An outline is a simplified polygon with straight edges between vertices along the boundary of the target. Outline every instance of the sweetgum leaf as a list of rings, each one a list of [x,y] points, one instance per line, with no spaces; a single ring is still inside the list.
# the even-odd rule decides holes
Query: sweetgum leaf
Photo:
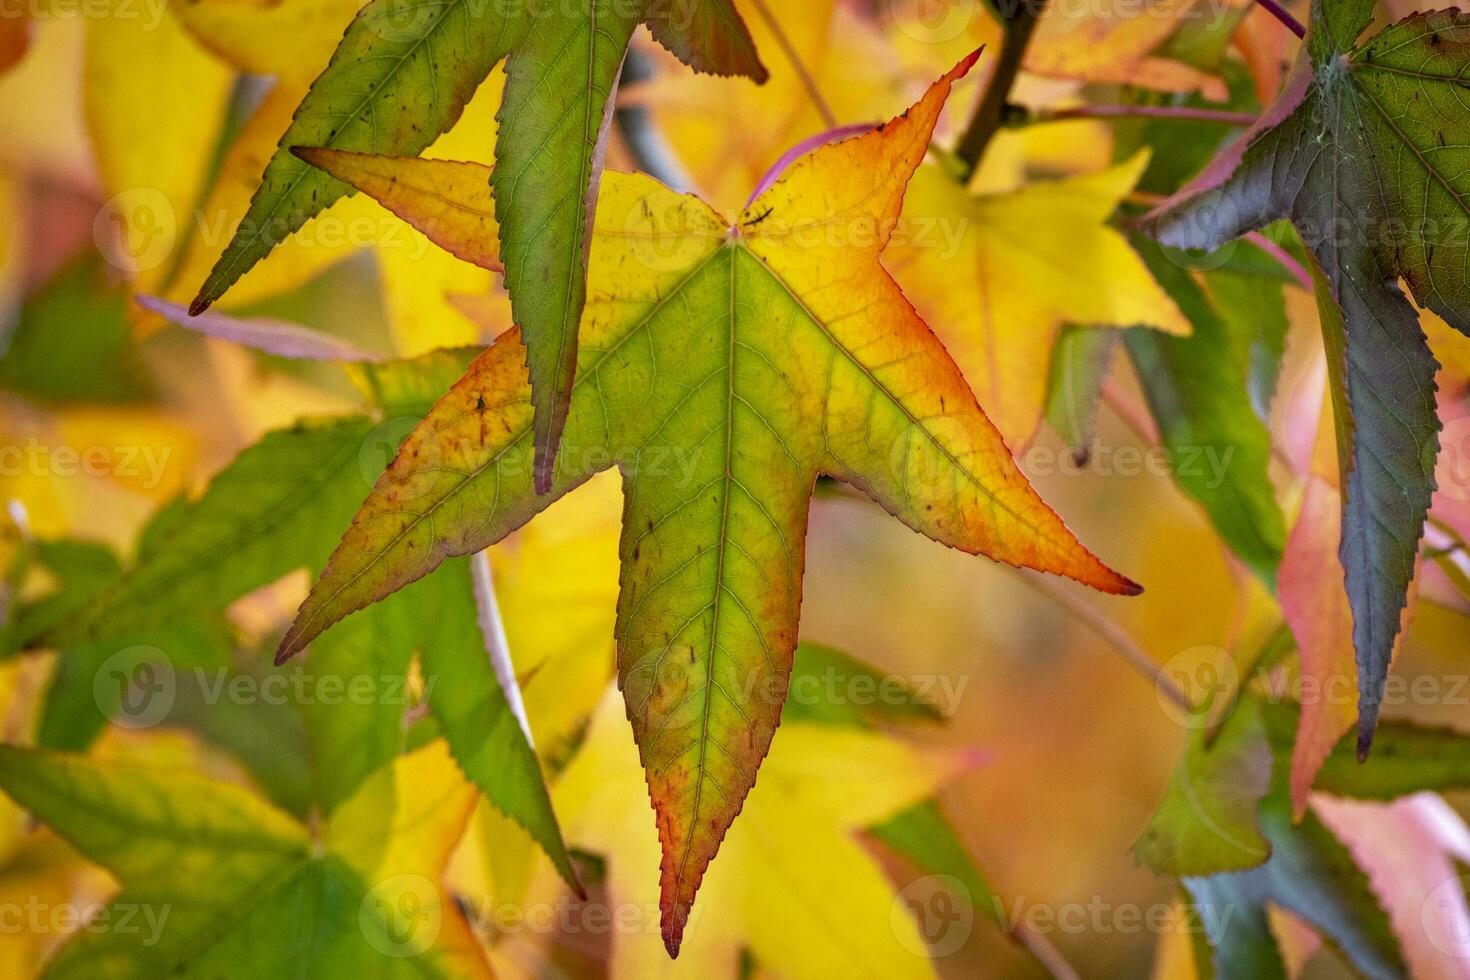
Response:
[[[34,640],[42,646],[59,647],[154,627],[173,618],[221,608],[248,592],[300,568],[321,568],[336,530],[351,516],[352,502],[366,483],[360,459],[377,425],[368,417],[352,417],[308,423],[272,433],[245,451],[214,479],[203,496],[170,516],[167,529],[154,535],[151,547],[125,573],[87,605]]]
[[[55,978],[210,977],[252,975],[370,976],[388,978],[491,976],[448,892],[436,882],[474,805],[474,796],[440,745],[430,746],[381,771],[321,829],[316,839],[308,828],[239,786],[208,779],[192,771],[97,763],[80,756],[0,745],[0,788],[121,882],[122,890],[94,927],[79,931],[49,962],[46,976]],[[401,908],[426,917],[407,922],[393,913]]]
[[[289,147],[312,146],[387,155],[418,154],[455,123],[480,82],[504,59],[507,77],[500,114],[493,206],[501,224],[507,283],[516,320],[522,327],[534,398],[539,490],[549,489],[550,468],[565,419],[576,363],[577,329],[586,299],[586,263],[602,164],[604,133],[626,47],[640,21],[688,64],[702,70],[766,77],[743,25],[730,0],[581,0],[573,4],[477,3],[472,0],[374,0],[352,21],[332,59],[303,100],[271,160],[247,214],[190,308],[200,314],[285,238],[349,190],[346,184],[292,156]]]
[[[1157,871],[1178,876],[1191,899],[1189,911],[1207,941],[1198,948],[1202,976],[1226,978],[1286,977],[1281,952],[1268,925],[1268,906],[1288,909],[1318,930],[1363,976],[1406,977],[1400,945],[1363,869],[1333,833],[1309,810],[1300,822],[1294,821],[1289,782],[1291,743],[1296,720],[1293,706],[1264,702],[1254,692],[1239,700],[1211,745],[1203,728],[1196,731],[1155,817],[1135,849],[1135,855]]]
[[[450,349],[407,360],[351,363],[349,372],[390,421],[357,416],[307,423],[269,434],[221,471],[197,501],[179,500],[157,512],[141,534],[135,561],[124,571],[107,549],[75,543],[41,544],[38,555],[68,586],[21,609],[7,647],[46,646],[62,650],[59,669],[48,692],[41,736],[48,746],[81,750],[98,734],[112,712],[99,692],[118,698],[134,664],[116,662],[119,652],[137,646],[139,658],[170,674],[170,695],[182,704],[179,718],[171,712],[160,720],[184,725],[228,701],[217,686],[233,682],[224,641],[216,641],[207,615],[299,568],[318,574],[365,487],[387,462],[404,434],[429,409],[430,396],[463,372],[474,352]],[[301,677],[284,678],[285,690],[306,692],[291,704],[308,734],[310,802],[328,814],[359,789],[365,779],[405,750],[403,678],[416,651],[424,656],[426,696],[465,772],[496,806],[527,829],[573,888],[580,888],[566,852],[534,750],[518,727],[499,686],[487,681],[485,647],[475,620],[475,600],[465,568],[457,562],[324,639]],[[370,696],[346,695],[370,683]]]
[[[1470,65],[1470,14],[1456,10],[1416,13],[1360,42],[1374,12],[1371,0],[1316,1],[1302,57],[1279,101],[1187,188],[1155,211],[1157,235],[1166,246],[1210,249],[1281,217],[1295,224],[1319,271],[1319,300],[1333,377],[1345,498],[1341,555],[1354,617],[1354,642],[1359,668],[1359,746],[1368,751],[1433,488],[1439,424],[1435,411],[1435,360],[1397,279],[1405,280],[1416,299],[1462,331],[1470,330],[1470,207],[1470,150],[1446,124],[1463,113],[1466,68]]]
[[[1388,917],[1371,888],[1367,875],[1354,861],[1348,850],[1317,817],[1309,812],[1301,824],[1293,825],[1289,798],[1284,792],[1274,793],[1261,805],[1261,827],[1273,850],[1270,859],[1260,867],[1238,873],[1187,879],[1183,882],[1198,910],[1212,951],[1207,974],[1225,980],[1286,976],[1279,950],[1267,923],[1267,906],[1283,907],[1311,925],[1364,976],[1375,978],[1403,978],[1409,975]]]
[[[615,465],[623,472],[625,500],[617,641],[619,676],[647,774],[664,850],[662,907],[665,943],[676,952],[698,884],[751,786],[779,719],[796,644],[808,500],[821,473],[852,482],[916,530],[955,548],[1072,577],[1109,592],[1132,595],[1139,588],[1088,553],[1030,487],[949,357],[878,262],[910,177],[923,158],[949,87],[976,61],[972,55],[903,116],[864,136],[822,148],[797,164],[738,217],[734,227],[697,199],[675,194],[649,178],[609,175],[602,192],[576,382],[552,495],[537,494],[528,381],[513,332],[490,348],[411,435],[364,505],[281,645],[281,659],[297,653],[333,623],[424,576],[450,556],[468,554],[498,541],[592,476]],[[358,164],[350,155],[316,154],[336,174]],[[407,174],[425,163],[406,159],[397,164]]]

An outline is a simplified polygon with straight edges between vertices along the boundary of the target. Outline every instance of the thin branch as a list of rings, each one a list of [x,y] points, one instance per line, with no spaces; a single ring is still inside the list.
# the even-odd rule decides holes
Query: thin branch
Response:
[[[955,155],[961,166],[963,182],[967,182],[977,168],[989,142],[1005,120],[1010,92],[1021,69],[1027,47],[1046,5],[1046,0],[1015,0],[1015,9],[1007,14],[1002,8],[1004,34],[997,65],[967,130],[957,146]]]
[[[1250,113],[1181,106],[1113,105],[1091,105],[1060,109],[1033,109],[1009,114],[1003,123],[1009,127],[1075,120],[1129,118],[1158,118],[1209,122],[1237,126],[1250,126],[1256,122],[1257,117]]]
[[[1158,691],[1185,710],[1193,712],[1195,707],[1183,690],[1166,675],[1159,664],[1128,634],[1090,604],[1075,596],[1066,588],[1042,574],[1022,571],[1018,576],[1034,589],[1056,602],[1116,650],[1126,661],[1154,683]]]
[[[1156,689],[1183,709],[1192,713],[1196,710],[1183,690],[1164,673],[1161,668],[1135,640],[1098,610],[1071,593],[1058,582],[1044,573],[1003,565],[1034,590],[1051,599],[1106,641],[1131,665],[1156,685]],[[820,496],[865,507],[873,506],[870,498],[842,483],[824,480],[819,482],[817,492]]]
[[[1059,950],[1042,934],[1028,928],[1018,923],[1011,932],[1016,942],[1023,946],[1055,980],[1079,980],[1080,976]]]
[[[1295,34],[1299,38],[1306,38],[1306,29],[1299,21],[1276,0],[1256,0],[1257,4],[1265,9]]]
[[[814,78],[810,73],[793,45],[764,0],[751,0],[759,15],[765,22],[797,74],[803,87],[828,129],[836,129],[839,125],[838,120],[821,93]]]
[[[751,194],[747,203],[747,207],[751,206],[764,192],[774,185],[791,165],[813,151],[828,144],[867,133],[877,128],[877,124],[857,124],[838,128],[819,134],[799,143],[786,152],[766,173]]]

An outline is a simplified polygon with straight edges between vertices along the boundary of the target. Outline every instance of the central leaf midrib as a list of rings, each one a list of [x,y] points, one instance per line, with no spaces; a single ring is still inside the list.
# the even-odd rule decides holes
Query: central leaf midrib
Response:
[[[728,245],[719,250],[728,253],[729,280],[727,329],[726,402],[724,462],[722,485],[722,498],[716,557],[716,578],[713,592],[709,648],[707,652],[699,750],[690,832],[685,839],[675,882],[676,902],[683,887],[688,860],[693,850],[694,835],[698,829],[703,787],[707,774],[707,751],[710,739],[709,727],[713,702],[716,652],[724,583],[730,500],[733,477],[733,421],[735,392],[736,308],[737,284],[736,273],[737,257]]]

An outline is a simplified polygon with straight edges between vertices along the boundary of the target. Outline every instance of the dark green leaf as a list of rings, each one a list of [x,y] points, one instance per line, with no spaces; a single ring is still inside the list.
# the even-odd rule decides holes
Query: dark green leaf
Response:
[[[1313,256],[1334,389],[1345,500],[1342,556],[1354,618],[1354,639],[1360,673],[1359,752],[1368,750],[1433,487],[1433,470],[1438,448],[1433,356],[1397,280],[1404,279],[1418,300],[1463,331],[1470,331],[1470,208],[1470,151],[1446,123],[1463,115],[1466,68],[1470,66],[1470,13],[1453,10],[1414,14],[1361,43],[1357,40],[1373,18],[1373,0],[1316,1],[1303,57],[1281,97],[1256,126],[1205,170],[1190,187],[1155,211],[1159,239],[1172,247],[1213,249],[1244,232],[1289,217]]]

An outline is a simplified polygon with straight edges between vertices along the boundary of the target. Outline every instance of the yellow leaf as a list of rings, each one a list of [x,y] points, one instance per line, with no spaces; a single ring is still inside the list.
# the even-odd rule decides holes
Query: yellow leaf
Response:
[[[1118,231],[1104,224],[1122,199],[1131,191],[1149,161],[1146,151],[1099,173],[1029,185],[1012,193],[972,196],[935,165],[920,169],[912,184],[888,263],[912,300],[943,340],[975,390],[980,403],[1014,449],[1026,445],[1041,419],[1053,346],[1061,325],[1128,327],[1145,324],[1175,335],[1189,334],[1190,325]]]
[[[955,365],[880,264],[909,179],[922,161],[950,86],[974,64],[977,52],[933,85],[921,101],[879,130],[823,148],[796,162],[731,223],[693,196],[675,194],[650,178],[607,175],[592,245],[580,364],[552,494],[538,494],[531,480],[530,404],[523,346],[514,330],[485,352],[408,438],[358,514],[281,644],[277,657],[289,658],[338,620],[427,574],[448,556],[482,550],[523,526],[554,500],[615,465],[625,478],[621,592],[617,629],[619,675],[645,759],[665,850],[663,886],[666,943],[674,952],[700,880],[774,735],[794,653],[810,495],[819,472],[850,482],[921,534],[965,551],[1065,575],[1114,594],[1137,594],[1138,587],[1087,552],[1029,486]],[[355,156],[334,151],[317,156],[329,173],[345,173]],[[395,165],[406,176],[432,165],[419,158],[399,158]]]
[[[234,83],[234,73],[198,45],[162,5],[150,17],[122,15],[152,9],[147,5],[120,7],[114,15],[89,20],[84,73],[86,119],[108,203],[99,219],[98,242],[111,264],[132,277],[140,291],[151,291],[163,283],[180,240],[190,232],[189,217],[206,181]]]
[[[261,75],[281,75],[300,82],[309,82],[320,73],[347,26],[362,5],[362,0],[192,0],[172,6],[185,26],[200,42],[243,72]]]
[[[669,962],[655,929],[647,921],[613,933],[612,975],[616,977],[735,977],[741,947],[748,945],[757,960],[778,975],[796,980],[839,976],[930,977],[933,973],[915,923],[871,853],[856,840],[856,832],[927,798],[965,768],[958,754],[914,748],[875,732],[794,722],[785,726],[725,844],[722,859],[706,876],[704,912],[691,917],[679,960]],[[648,818],[648,798],[635,745],[624,721],[621,699],[611,692],[594,717],[585,745],[556,788],[555,801],[569,840],[608,859],[607,901],[612,910],[640,910],[658,885],[659,840]]]

